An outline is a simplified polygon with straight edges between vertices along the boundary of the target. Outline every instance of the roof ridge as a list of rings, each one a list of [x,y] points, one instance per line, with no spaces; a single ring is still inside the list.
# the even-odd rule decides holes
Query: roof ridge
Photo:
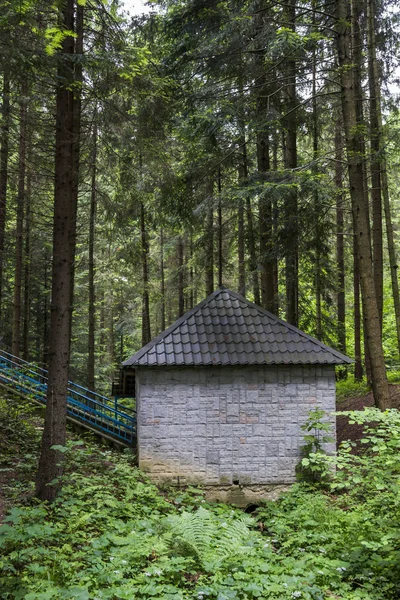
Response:
[[[235,307],[243,317],[245,325],[247,317],[244,314],[244,309],[253,309],[261,317],[268,317],[268,320],[272,326],[276,324],[280,325],[287,331],[297,334],[304,345],[306,340],[316,346],[312,351],[318,353],[321,349],[326,358],[325,363],[317,361],[315,364],[340,364],[335,359],[343,363],[351,363],[351,359],[338,351],[330,347],[276,316],[265,309],[251,302],[240,294],[229,289],[222,285],[194,307],[185,313],[180,317],[171,325],[138,351],[122,363],[123,366],[130,366],[137,363],[148,353],[155,347],[180,328],[186,322],[193,317],[196,319],[196,315],[201,314],[203,309],[219,296],[226,297],[223,301],[231,306],[234,312],[236,301],[240,305]],[[248,316],[254,319],[255,315],[250,313]],[[263,353],[266,358],[268,351],[264,350]],[[265,358],[265,364],[272,364]],[[263,323],[263,330],[267,326]],[[221,309],[225,306],[222,303]],[[292,352],[290,349],[286,352]]]

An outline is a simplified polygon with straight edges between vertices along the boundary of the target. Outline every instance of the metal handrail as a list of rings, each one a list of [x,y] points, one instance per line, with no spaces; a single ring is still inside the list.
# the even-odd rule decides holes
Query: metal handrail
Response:
[[[7,359],[18,367],[20,364],[25,365],[29,368],[30,372],[36,375],[39,370],[41,376],[47,380],[48,370],[41,367],[35,365],[33,370],[32,368],[32,364],[3,350],[0,350],[0,360],[2,355],[6,355]],[[77,388],[86,392],[87,395],[91,395],[95,398],[92,399],[98,398],[100,403],[106,404],[111,400],[107,397],[81,385],[69,380],[68,383],[68,387],[72,392],[72,388]],[[134,410],[127,407],[123,407],[129,412],[135,413]]]
[[[72,381],[68,381],[68,391],[78,393],[72,388],[77,388],[83,392],[84,397],[99,403],[102,404],[106,404],[111,403],[115,405],[115,401],[111,400],[107,397],[100,394]],[[48,370],[35,366],[33,370],[32,364],[3,350],[0,350],[0,361],[2,355],[6,355],[6,360],[7,360],[18,367],[20,362],[28,367],[27,372],[31,373],[36,376],[38,371],[42,372],[39,374],[47,383],[48,377]],[[135,410],[124,406],[124,412],[135,414]],[[93,399],[89,397],[93,395]]]
[[[136,423],[135,412],[127,407],[120,408],[117,401],[111,401],[107,398],[80,385],[69,381],[67,395],[67,413],[82,422],[82,425],[88,424],[117,438],[124,441],[133,441]],[[31,364],[4,351],[0,350],[0,379],[10,382],[20,391],[30,394],[34,394],[40,402],[46,402],[47,378],[48,371],[39,367],[32,368]],[[6,371],[1,366],[9,367]]]

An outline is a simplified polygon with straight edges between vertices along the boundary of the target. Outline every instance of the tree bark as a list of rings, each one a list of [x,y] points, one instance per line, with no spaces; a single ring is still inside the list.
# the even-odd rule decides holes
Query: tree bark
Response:
[[[387,179],[386,162],[385,158],[383,158],[381,166],[381,178],[384,206],[386,230],[391,278],[392,289],[396,323],[397,343],[400,357],[400,296],[398,278],[398,268],[395,244],[390,202],[388,183]]]
[[[323,335],[322,328],[322,292],[321,269],[321,253],[322,233],[320,223],[321,213],[318,187],[316,187],[314,191],[315,234],[314,240],[315,254],[315,291],[316,313],[316,327],[315,334],[317,339],[322,340]],[[317,164],[319,148],[319,134],[317,104],[317,90],[316,86],[317,78],[317,58],[316,49],[314,46],[312,61],[312,121],[313,143],[313,171],[316,178],[318,171]],[[314,32],[316,27],[315,0],[312,1],[313,10],[313,20]]]
[[[247,231],[250,266],[250,271],[252,274],[253,286],[253,290],[254,300],[255,304],[260,305],[261,302],[257,263],[256,243],[253,222],[253,216],[252,211],[251,200],[249,194],[246,197]]]
[[[70,34],[64,38],[58,58],[56,109],[56,137],[54,215],[51,312],[48,382],[45,419],[39,466],[36,481],[36,495],[43,500],[53,501],[61,486],[62,464],[63,454],[51,448],[55,445],[65,446],[66,436],[66,399],[68,382],[70,347],[74,254],[76,235],[76,160],[76,110],[74,94],[75,73],[72,58],[75,50],[74,37]],[[66,0],[60,15],[62,28],[70,32],[74,32],[74,0]]]
[[[364,112],[364,98],[362,84],[362,69],[363,55],[362,51],[363,43],[363,34],[361,30],[361,25],[363,16],[362,11],[362,0],[350,0],[351,4],[350,8],[351,20],[351,48],[353,64],[353,79],[355,103],[355,110],[358,127],[360,127],[359,150],[362,157],[363,185],[363,190],[366,213],[366,216],[371,256],[372,258],[370,214],[368,188],[368,181],[365,138],[361,131],[365,129]],[[369,345],[369,338],[365,333],[368,326],[367,321],[367,311],[365,308],[365,300],[363,292],[361,295],[363,314],[364,346],[365,366],[365,371],[368,385],[372,387],[372,373],[370,352]],[[380,324],[380,330],[382,330],[381,322]]]
[[[2,118],[0,146],[0,318],[2,313],[4,256],[5,228],[7,209],[7,194],[8,172],[9,146],[10,110],[10,78],[8,70],[5,70],[3,74],[2,109]]]
[[[257,83],[257,89],[255,93],[255,104],[257,131],[256,143],[257,157],[257,168],[260,185],[266,184],[270,169],[270,127],[268,122],[270,118],[269,113],[269,93],[274,90],[267,86],[269,81],[267,73],[272,64],[266,64],[266,50],[260,50],[255,55],[255,76]],[[272,202],[266,186],[264,190],[260,189],[258,206],[259,212],[259,253],[261,306],[274,313],[274,279],[273,246]],[[257,41],[257,47],[263,48],[264,44],[264,32],[270,12],[264,0],[259,1],[254,19],[255,36]]]
[[[367,213],[367,206],[364,187],[364,140],[358,117],[357,103],[361,99],[356,97],[360,82],[355,81],[359,70],[354,68],[354,55],[351,51],[352,47],[348,22],[351,22],[351,13],[349,3],[345,0],[336,0],[337,18],[337,43],[340,72],[344,128],[346,140],[347,158],[355,238],[357,242],[358,258],[365,322],[365,333],[371,361],[372,383],[375,403],[383,410],[391,406],[382,345],[379,313],[376,300]]]
[[[259,224],[260,246],[261,286],[261,305],[266,309],[273,313],[275,312],[274,270],[274,262],[272,257],[273,247],[273,229],[272,202],[267,192],[261,192],[259,200]],[[258,172],[263,179],[270,170],[269,143],[269,137],[267,132],[262,131],[257,133],[257,166]]]
[[[382,328],[383,308],[383,242],[381,181],[380,162],[381,141],[378,112],[379,110],[378,103],[380,96],[377,92],[379,84],[376,62],[375,27],[374,0],[367,0],[368,34],[368,72],[369,94],[370,137],[371,159],[371,189],[372,211],[373,224],[372,229],[373,253],[374,275],[375,289],[381,326]]]
[[[274,308],[273,313],[279,317],[279,263],[276,251],[273,260],[273,280]],[[272,202],[272,215],[273,241],[278,239],[279,231],[279,208],[276,200]],[[272,171],[278,171],[278,135],[275,133],[272,137]]]
[[[190,292],[189,295],[189,309],[193,308],[196,300],[196,296],[197,284],[195,287],[195,275],[193,263],[193,234],[191,230],[190,234],[189,249],[190,258],[189,277]]]
[[[357,247],[357,239],[354,234],[353,243],[353,278],[354,300],[354,354],[355,362],[354,377],[355,381],[360,382],[362,381],[363,375],[361,341],[361,303],[360,282],[359,263]]]
[[[398,268],[394,238],[387,174],[386,155],[385,156],[382,126],[381,99],[381,94],[379,72],[376,51],[375,26],[375,6],[373,0],[368,0],[368,29],[369,33],[368,46],[369,79],[370,85],[371,121],[371,150],[374,152],[372,169],[379,170],[379,183],[376,175],[376,181],[372,185],[373,189],[379,185],[383,201],[391,278],[393,300],[394,304],[398,350],[400,356],[400,296],[397,272]],[[379,216],[379,209],[377,209],[376,220],[378,224]],[[380,286],[380,278],[377,285],[377,276],[375,279],[376,286]]]
[[[27,112],[27,86],[25,82],[21,87],[20,102],[19,152],[17,207],[16,236],[15,268],[14,277],[13,310],[12,319],[12,354],[17,357],[20,355],[22,298],[23,247],[24,245],[23,233],[23,228],[25,201],[26,156]]]
[[[43,318],[43,328],[42,332],[43,340],[43,354],[42,361],[46,368],[48,367],[49,357],[49,304],[48,298],[50,290],[49,283],[49,271],[50,273],[49,265],[51,258],[48,253],[45,247],[44,258],[44,268],[43,279],[44,295]]]
[[[166,328],[166,323],[165,300],[165,280],[164,257],[164,231],[161,227],[160,234],[160,283],[161,305],[161,331],[164,331]]]
[[[205,250],[206,254],[205,258],[206,270],[206,294],[207,296],[214,291],[214,221],[213,198],[214,181],[211,179],[208,185],[207,202],[206,230],[205,235],[206,239]]]
[[[337,191],[336,216],[336,250],[337,272],[337,320],[338,324],[337,329],[338,349],[344,354],[346,354],[346,314],[345,291],[345,267],[344,244],[344,195],[342,187],[343,186],[342,145],[341,122],[338,120],[336,124],[335,139],[335,183]]]
[[[321,214],[319,191],[317,186],[314,191],[315,232],[314,244],[315,250],[315,292],[316,314],[316,328],[315,333],[317,339],[323,340],[322,319],[322,279],[321,258],[322,234],[320,222]],[[314,44],[312,60],[312,121],[313,143],[313,172],[317,178],[318,170],[317,164],[319,151],[319,130],[317,104],[317,50]],[[316,1],[312,0],[313,20],[313,30],[317,32],[316,21]]]
[[[107,337],[107,345],[108,363],[114,366],[116,362],[116,344],[114,328],[114,300],[113,291],[111,287],[108,292],[106,298],[106,307]]]
[[[31,158],[32,156],[31,143],[29,143],[26,187],[25,204],[25,231],[24,235],[25,239],[24,258],[24,310],[23,333],[23,358],[25,361],[29,361],[29,340],[30,318],[31,278],[31,206],[32,184],[32,177]]]
[[[218,287],[220,288],[223,284],[223,235],[222,202],[221,196],[222,192],[222,181],[221,168],[219,168],[218,173],[218,210],[217,214],[218,232]]]
[[[185,310],[184,295],[184,247],[183,238],[180,234],[177,241],[177,255],[178,277],[178,317],[180,317],[184,314]]]
[[[285,244],[286,248],[285,258],[286,270],[286,318],[288,322],[296,326],[298,325],[298,213],[297,192],[293,190],[288,192],[285,205],[286,232]],[[285,91],[286,100],[285,107],[287,114],[285,121],[285,168],[292,171],[297,168],[297,145],[296,92],[296,62],[290,55],[286,60],[286,75],[287,81]],[[295,31],[296,11],[296,5],[295,0],[290,0],[285,8],[286,16],[286,25],[291,31]]]
[[[105,296],[104,289],[99,291],[99,302],[100,306],[99,323],[99,347],[102,358],[106,353],[106,309]]]
[[[242,198],[239,198],[238,207],[237,217],[238,227],[238,291],[241,295],[246,296],[245,273],[245,247],[244,224],[244,204]]]
[[[95,226],[97,206],[97,138],[98,133],[97,128],[97,111],[95,109],[92,142],[93,146],[92,150],[91,171],[91,194],[90,205],[89,228],[89,241],[88,274],[89,302],[88,311],[88,388],[95,391],[95,296],[95,284],[94,280],[95,272],[94,249],[95,239]]]
[[[149,284],[148,261],[148,254],[149,250],[146,232],[145,213],[145,209],[142,201],[140,204],[140,216],[141,238],[142,275],[143,290],[142,297],[142,346],[146,345],[151,339],[150,319],[149,296]]]
[[[79,182],[81,131],[81,96],[83,80],[83,50],[84,6],[77,0],[73,0],[75,3],[75,32],[76,36],[74,46],[74,67],[73,72],[74,78],[73,101],[73,133],[72,156],[73,190],[72,208],[75,212],[71,219],[76,223],[77,218]],[[75,261],[73,261],[72,268],[70,291],[71,295],[70,301],[71,305],[71,309],[73,312],[74,285],[75,277]],[[71,255],[75,257],[76,236],[70,239],[71,249]],[[72,343],[72,317],[70,320],[70,338]]]

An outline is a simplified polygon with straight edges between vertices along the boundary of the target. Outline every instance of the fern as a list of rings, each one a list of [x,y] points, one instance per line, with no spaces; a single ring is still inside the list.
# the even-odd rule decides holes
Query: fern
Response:
[[[201,507],[197,512],[183,512],[179,515],[170,517],[165,521],[166,530],[163,536],[172,555],[192,557],[198,565],[204,568],[211,564],[220,563],[234,556],[242,555],[249,551],[249,542],[254,534],[249,529],[255,525],[253,519],[247,515],[243,515],[238,518],[223,521],[213,513]]]

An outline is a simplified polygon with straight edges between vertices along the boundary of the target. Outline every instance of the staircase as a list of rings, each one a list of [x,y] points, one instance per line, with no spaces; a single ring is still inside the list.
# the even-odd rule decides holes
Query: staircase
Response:
[[[136,414],[134,410],[124,406],[120,402],[108,398],[72,382],[68,382],[67,403],[67,419],[97,434],[116,442],[120,445],[130,447],[136,442]],[[29,397],[33,400],[42,404],[46,404],[47,382],[47,371],[20,359],[0,349],[0,385],[10,390]]]

